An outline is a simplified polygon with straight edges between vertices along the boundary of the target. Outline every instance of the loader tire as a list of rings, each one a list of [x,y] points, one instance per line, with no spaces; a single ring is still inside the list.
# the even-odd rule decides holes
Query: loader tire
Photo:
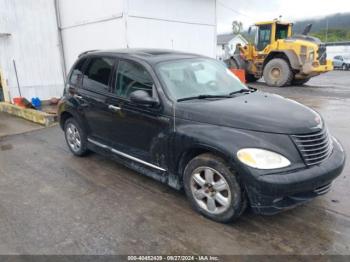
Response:
[[[311,79],[309,78],[305,78],[307,79],[293,79],[291,83],[293,85],[299,86],[303,85]]]
[[[256,82],[259,78],[256,77],[252,74],[250,74],[246,73],[245,78],[247,83],[249,83]]]
[[[285,86],[290,85],[291,82],[293,78],[293,73],[287,61],[283,59],[279,58],[274,58],[267,63],[264,68],[263,75],[265,81],[268,86],[281,87]]]

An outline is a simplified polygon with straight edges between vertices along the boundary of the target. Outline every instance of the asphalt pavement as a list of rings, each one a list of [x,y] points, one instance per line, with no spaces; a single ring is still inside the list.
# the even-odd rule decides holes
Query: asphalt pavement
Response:
[[[97,154],[91,154],[84,158],[75,157],[70,153],[65,143],[62,131],[58,126],[0,138],[0,254],[198,254],[350,254],[350,209],[349,194],[350,182],[349,177],[350,165],[348,160],[344,171],[334,183],[331,192],[297,208],[272,216],[261,216],[246,212],[238,222],[226,225],[213,222],[200,216],[191,209],[183,193],[174,190],[149,178],[143,176]],[[350,152],[349,130],[350,126],[350,72],[332,72],[313,79],[304,87],[270,88],[261,83],[254,84],[258,89],[268,92],[277,93],[296,100],[317,110],[322,114],[331,133],[339,139],[347,152]]]
[[[6,113],[0,112],[0,137],[10,135],[19,134],[43,128],[42,126],[24,119],[17,117],[14,116]]]

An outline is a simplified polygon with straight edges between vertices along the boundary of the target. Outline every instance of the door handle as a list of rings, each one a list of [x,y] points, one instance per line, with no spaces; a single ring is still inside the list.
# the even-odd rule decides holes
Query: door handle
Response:
[[[108,105],[108,108],[113,111],[117,111],[121,110],[121,108],[116,106],[110,105]]]
[[[75,93],[74,97],[79,99],[83,99],[83,97],[79,95],[76,95]]]

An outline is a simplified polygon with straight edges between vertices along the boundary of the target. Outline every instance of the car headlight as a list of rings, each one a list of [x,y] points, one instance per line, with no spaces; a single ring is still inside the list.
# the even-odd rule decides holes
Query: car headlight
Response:
[[[243,163],[251,167],[259,169],[274,169],[286,167],[290,165],[291,164],[289,160],[285,157],[277,153],[263,149],[253,148],[245,148],[238,151],[237,154],[238,159]]]

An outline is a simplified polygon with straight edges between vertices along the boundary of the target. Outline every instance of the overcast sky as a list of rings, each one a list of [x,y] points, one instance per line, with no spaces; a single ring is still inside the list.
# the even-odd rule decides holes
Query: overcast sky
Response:
[[[223,33],[230,32],[231,28],[231,24],[233,20],[238,20],[243,22],[244,28],[247,28],[255,22],[274,19],[282,15],[282,20],[287,20],[292,22],[306,18],[321,17],[330,14],[344,12],[350,12],[350,1],[346,0],[240,0],[217,0],[217,11],[218,33]]]

